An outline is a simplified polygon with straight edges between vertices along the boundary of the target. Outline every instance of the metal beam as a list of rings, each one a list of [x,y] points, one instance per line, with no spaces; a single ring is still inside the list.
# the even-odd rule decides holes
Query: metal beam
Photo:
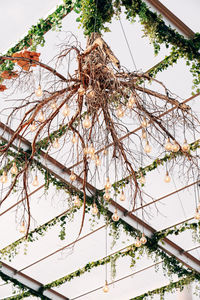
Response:
[[[43,296],[48,300],[69,300],[69,299],[51,288],[41,292],[42,287],[43,287],[42,283],[41,283],[21,272],[6,264],[2,262],[1,261],[0,275],[1,275],[3,280],[8,280],[17,285],[19,283],[18,282],[25,288],[29,289],[32,295],[38,296],[39,297]]]
[[[195,34],[190,28],[175,15],[165,6],[159,1],[157,0],[145,0],[148,2],[157,10],[167,19],[188,38],[192,38]]]

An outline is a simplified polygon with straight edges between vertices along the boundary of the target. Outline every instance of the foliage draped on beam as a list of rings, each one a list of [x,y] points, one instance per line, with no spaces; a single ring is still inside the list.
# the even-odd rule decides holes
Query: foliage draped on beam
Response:
[[[164,296],[166,293],[172,293],[178,290],[181,291],[185,288],[184,287],[195,281],[195,278],[192,276],[188,277],[186,277],[178,281],[174,282],[170,282],[169,284],[151,291],[149,291],[141,295],[130,299],[131,300],[138,300],[147,299],[150,297],[151,300],[154,295],[160,295],[160,300],[164,300],[165,299]]]
[[[65,0],[65,3],[57,7],[56,10],[45,19],[40,19],[38,23],[30,28],[26,36],[22,39],[14,46],[7,51],[6,55],[11,56],[15,53],[25,49],[29,48],[34,51],[36,50],[37,46],[44,46],[45,42],[44,35],[50,30],[52,30],[61,29],[62,25],[61,21],[67,14],[71,12],[72,8],[72,1],[70,0]],[[0,71],[9,70],[13,70],[15,64],[11,61],[7,61],[0,64]]]

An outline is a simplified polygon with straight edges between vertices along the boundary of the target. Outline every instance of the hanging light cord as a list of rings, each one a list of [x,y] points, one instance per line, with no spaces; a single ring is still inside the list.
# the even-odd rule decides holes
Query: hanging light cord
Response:
[[[135,71],[137,70],[137,69],[133,56],[130,45],[129,43],[124,29],[120,18],[119,19],[120,23],[123,34],[128,48],[129,50],[130,55],[132,60]]]

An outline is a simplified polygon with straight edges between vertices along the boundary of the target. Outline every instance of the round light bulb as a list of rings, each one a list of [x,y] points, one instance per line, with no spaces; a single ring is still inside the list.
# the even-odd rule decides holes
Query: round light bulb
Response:
[[[180,149],[180,147],[176,142],[175,140],[174,143],[172,146],[172,151],[174,152],[178,152]]]
[[[140,240],[141,244],[144,244],[142,245],[146,244],[147,240],[143,232],[141,239]]]
[[[88,154],[88,147],[87,146],[83,149],[84,155],[86,155]]]
[[[152,149],[152,147],[150,146],[148,141],[146,141],[146,144],[144,148],[144,152],[146,153],[150,153]]]
[[[95,162],[96,166],[100,166],[101,165],[101,161],[98,155],[96,155],[95,158]]]
[[[111,184],[109,180],[109,177],[108,176],[106,182],[105,187],[106,191],[107,190],[111,189]]]
[[[94,155],[95,151],[95,147],[94,149],[93,144],[91,144],[91,145],[88,149],[88,154],[92,155],[90,156]]]
[[[38,186],[39,184],[38,178],[36,174],[32,183],[33,186]]]
[[[136,239],[136,241],[135,246],[138,247],[140,247],[142,243],[141,242],[138,236]]]
[[[57,137],[53,143],[53,148],[58,149],[60,146],[58,138]]]
[[[80,85],[79,89],[78,90],[79,95],[82,96],[85,94],[85,90],[83,86],[84,85]]]
[[[36,130],[36,125],[35,121],[33,121],[30,126],[30,131],[33,132]]]
[[[170,139],[168,138],[166,143],[165,146],[165,150],[168,151],[172,151],[172,147],[174,146],[170,143]]]
[[[64,109],[62,113],[64,117],[65,117],[69,116],[70,112],[70,110],[68,104],[66,104]]]
[[[25,234],[26,232],[25,222],[23,221],[22,221],[19,231],[21,232],[19,233]]]
[[[181,148],[183,150],[181,151],[188,152],[190,149],[190,147],[186,140],[185,139],[184,143]]]
[[[197,208],[194,218],[197,220],[200,220],[200,213]]]
[[[147,138],[147,134],[144,128],[142,130],[142,139],[146,139]]]
[[[144,176],[142,174],[139,180],[139,181],[142,185],[145,184],[146,180]]]
[[[109,289],[108,284],[106,279],[105,284],[103,288],[103,292],[106,293],[110,290]]]
[[[120,197],[120,201],[125,201],[126,200],[125,196],[124,191],[122,191]]]
[[[119,221],[119,218],[118,213],[116,208],[112,216],[112,220],[115,222]]]
[[[97,215],[98,213],[98,209],[96,203],[93,204],[92,213],[93,215]]]
[[[88,98],[94,98],[95,96],[95,92],[92,86],[90,85],[89,84],[87,95]]]
[[[12,167],[10,171],[12,175],[17,175],[18,171],[17,167],[15,162],[14,161]]]
[[[89,115],[86,115],[84,121],[83,122],[83,126],[85,129],[89,129],[92,125],[92,124],[88,116]]]
[[[57,108],[57,104],[55,100],[54,102],[51,103],[51,109],[55,110]]]
[[[39,114],[38,121],[40,122],[44,122],[45,120],[45,116],[43,112],[41,110],[40,116]]]
[[[73,134],[73,136],[71,140],[72,143],[75,144],[77,140],[75,134]]]
[[[164,180],[167,184],[168,183],[172,180],[171,179],[167,170]]]
[[[75,181],[76,180],[76,176],[72,170],[70,177],[70,179],[71,181]]]
[[[80,201],[79,196],[76,196],[75,201],[74,199],[74,204],[76,207],[80,207],[81,202]]]
[[[38,97],[42,97],[43,93],[43,92],[40,85],[39,85],[37,89],[35,91],[35,95]]]
[[[108,200],[112,197],[110,197],[110,194],[107,190],[104,195],[105,196],[103,196],[106,201],[110,201]]]
[[[2,184],[8,183],[6,182],[8,181],[7,172],[5,171],[3,171],[3,175],[2,175],[0,180]]]
[[[144,116],[142,123],[141,121],[141,125],[144,129],[145,128],[148,126],[148,122]]]
[[[120,118],[124,117],[125,112],[124,111],[121,105],[119,105],[119,106],[116,113],[117,117]]]

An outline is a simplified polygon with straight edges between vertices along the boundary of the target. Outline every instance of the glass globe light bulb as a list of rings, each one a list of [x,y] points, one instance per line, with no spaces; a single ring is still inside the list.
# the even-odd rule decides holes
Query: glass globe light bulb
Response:
[[[104,199],[107,201],[110,201],[108,200],[112,197],[110,197],[110,194],[107,190],[104,195]]]
[[[40,116],[39,114],[38,121],[40,122],[44,122],[45,120],[45,116],[43,112],[41,110]]]
[[[171,179],[167,170],[164,180],[167,184],[168,183],[172,180]]]
[[[136,239],[136,241],[135,246],[138,247],[140,247],[142,243],[141,242],[138,236]]]
[[[141,239],[140,240],[141,244],[144,244],[142,245],[146,244],[147,240],[143,232]]]
[[[70,112],[70,108],[69,108],[68,104],[66,104],[64,109],[62,113],[64,117],[65,117],[69,116]]]
[[[124,117],[125,112],[124,111],[121,105],[119,105],[119,106],[116,113],[117,117],[120,118]]]
[[[103,292],[106,293],[110,290],[109,289],[108,284],[106,279],[105,284],[103,288]]]
[[[85,90],[83,86],[84,85],[80,85],[79,90],[78,88],[78,93],[81,97],[82,96],[85,94]]]
[[[116,208],[112,216],[112,220],[115,222],[119,221],[119,218],[118,213]]]
[[[76,174],[75,176],[74,171],[72,171],[70,176],[70,180],[73,181],[77,180],[76,179]]]
[[[124,191],[122,191],[120,197],[120,201],[125,201],[126,200],[125,196]]]
[[[86,155],[88,154],[88,146],[86,146],[83,151],[85,156]]]
[[[144,176],[142,174],[139,180],[139,181],[141,184],[145,184],[146,180]]]
[[[106,191],[107,190],[111,189],[111,184],[109,180],[109,177],[108,176],[106,182],[105,187]]]
[[[57,108],[57,104],[55,100],[52,104],[51,102],[51,109],[55,110]]]
[[[96,155],[95,158],[95,162],[96,166],[100,166],[101,165],[101,161],[98,155]]]
[[[146,141],[146,144],[144,148],[144,152],[146,153],[150,153],[152,149],[152,147],[150,146],[148,141]]]
[[[33,186],[38,186],[39,184],[38,178],[36,174],[32,183]]]
[[[75,144],[77,140],[75,134],[73,134],[73,136],[71,140],[72,143]]]
[[[98,209],[96,203],[93,204],[92,213],[93,215],[97,215],[98,213]]]
[[[147,137],[147,135],[145,129],[143,127],[142,132],[142,139],[146,139]]]
[[[200,213],[197,208],[194,218],[197,220],[200,220]]]
[[[36,126],[35,121],[33,121],[30,126],[30,131],[33,132],[36,130]]]
[[[90,98],[94,98],[95,96],[95,92],[92,86],[90,84],[88,87],[87,97]]]
[[[165,150],[168,151],[172,151],[172,147],[174,146],[170,143],[170,139],[168,138],[166,143],[165,146]]]
[[[180,149],[180,147],[176,142],[175,140],[174,143],[172,146],[172,151],[174,152],[178,152]]]
[[[142,128],[146,128],[148,126],[148,122],[144,116],[142,123],[141,121],[141,126]]]
[[[17,167],[15,162],[14,161],[12,167],[10,171],[12,175],[17,175],[18,171]]]
[[[184,143],[181,148],[183,150],[181,151],[188,152],[190,149],[190,147],[186,140],[185,139]]]
[[[53,143],[53,148],[58,149],[60,146],[58,138],[57,137]]]
[[[3,175],[2,175],[0,180],[2,184],[8,183],[6,182],[8,181],[7,172],[5,171],[3,171]]]
[[[43,93],[43,92],[40,85],[39,85],[37,89],[35,90],[35,94],[38,98],[41,97],[42,97]]]
[[[86,115],[84,121],[83,122],[83,126],[85,129],[89,129],[92,125],[92,124],[88,116],[89,115]]]
[[[22,221],[19,231],[21,232],[19,233],[25,234],[26,232],[25,222],[23,221]]]
[[[74,204],[76,207],[80,207],[80,203],[81,205],[80,201],[79,196],[76,196],[75,201],[74,199]]]

